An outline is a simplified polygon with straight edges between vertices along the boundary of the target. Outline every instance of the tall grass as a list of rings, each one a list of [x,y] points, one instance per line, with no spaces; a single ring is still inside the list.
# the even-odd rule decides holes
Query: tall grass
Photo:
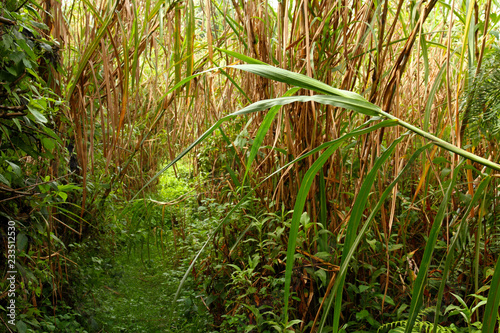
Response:
[[[429,267],[441,259],[435,257],[438,236],[453,239],[453,232],[462,229],[451,224],[449,212],[468,207],[466,213],[452,217],[456,220],[485,219],[478,206],[484,196],[498,197],[494,176],[490,187],[479,185],[500,170],[495,144],[484,138],[470,146],[462,131],[462,91],[471,84],[470,72],[478,71],[496,41],[491,33],[497,25],[490,15],[497,9],[492,1],[477,2],[331,1],[312,2],[204,1],[103,1],[66,2],[67,27],[65,59],[67,66],[66,98],[70,105],[72,139],[76,144],[84,184],[83,207],[119,191],[132,198],[144,195],[143,189],[154,184],[159,166],[169,159],[168,167],[191,152],[194,157],[198,148],[218,128],[225,138],[219,148],[208,153],[210,159],[217,160],[229,150],[234,158],[224,166],[233,189],[241,186],[256,191],[269,211],[282,205],[294,211],[288,239],[284,315],[287,319],[298,223],[303,211],[329,231],[318,244],[310,237],[308,247],[332,252],[337,247],[337,238],[344,247],[337,263],[341,268],[330,292],[321,308],[314,309],[319,331],[328,324],[339,330],[345,280],[356,284],[356,277],[349,277],[349,264],[365,254],[355,249],[368,229],[386,237],[386,248],[373,261],[384,267],[384,296],[412,288],[407,331],[411,330],[424,301],[423,296],[429,277]],[[394,271],[395,259],[416,252],[420,268],[415,281],[401,287]],[[490,291],[483,330],[493,330],[498,297]],[[232,140],[244,130],[233,120],[243,116],[252,144],[236,145]],[[459,258],[453,258],[453,240],[442,254],[446,271]],[[389,253],[388,239],[393,236],[402,247]],[[429,238],[427,242],[412,240],[413,231]],[[456,203],[464,196],[470,197],[475,204]],[[478,240],[486,241],[487,233],[477,231]],[[499,279],[497,266],[490,290]],[[386,306],[380,312],[394,311],[394,307]],[[414,210],[419,211],[417,219],[409,217]],[[443,294],[444,281],[438,292]],[[411,192],[411,198],[401,198]]]

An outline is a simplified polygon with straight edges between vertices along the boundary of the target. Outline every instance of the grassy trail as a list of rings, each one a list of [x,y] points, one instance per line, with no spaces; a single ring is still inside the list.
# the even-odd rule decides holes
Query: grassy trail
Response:
[[[211,332],[210,317],[199,297],[193,282],[189,280],[175,307],[172,303],[175,293],[189,262],[188,260],[176,260],[177,254],[165,249],[164,255],[154,246],[150,246],[150,253],[149,258],[145,247],[142,259],[140,250],[132,251],[128,256],[126,246],[115,253],[101,258],[92,257],[89,265],[86,284],[88,291],[80,301],[78,312],[83,314],[90,332]]]

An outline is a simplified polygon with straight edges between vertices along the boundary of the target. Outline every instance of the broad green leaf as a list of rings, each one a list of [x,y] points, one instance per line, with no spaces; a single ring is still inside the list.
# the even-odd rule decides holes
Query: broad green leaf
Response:
[[[4,68],[8,71],[8,72],[14,76],[17,76],[18,74],[15,68],[10,66]]]
[[[55,141],[53,139],[49,138],[42,138],[41,141],[44,148],[50,151],[52,151],[55,147]]]
[[[21,177],[22,174],[21,169],[18,165],[14,163],[7,160],[5,161],[11,166],[12,170],[12,171],[17,177]]]
[[[15,325],[19,333],[26,333],[28,329],[28,326],[22,320],[18,320]]]
[[[25,58],[25,53],[21,51],[15,51],[17,52],[12,52],[9,56],[10,59],[16,64],[17,64]]]
[[[19,251],[25,251],[27,247],[28,242],[28,238],[24,233],[20,232],[19,232],[16,238],[17,247]]]
[[[22,50],[26,52],[29,57],[33,60],[37,59],[37,58],[33,51],[26,42],[23,38],[19,38],[21,39],[17,39],[17,43]]]
[[[11,49],[14,44],[14,40],[10,34],[7,33],[2,36],[2,42],[6,50],[7,49]]]
[[[30,24],[39,29],[44,30],[48,30],[48,26],[45,24],[41,22],[33,21],[35,20],[30,20]]]
[[[327,284],[327,276],[325,271],[321,269],[319,269],[314,272],[314,274],[318,277],[319,277],[321,281],[323,286],[326,286]]]
[[[36,108],[30,105],[27,105],[28,109],[30,112],[34,117],[36,121],[37,122],[43,124],[47,123],[48,121],[43,114],[39,112]]]
[[[62,145],[63,143],[60,137],[51,129],[45,126],[46,127],[43,127],[44,132],[48,134],[50,137],[58,142]]]
[[[5,178],[3,174],[0,174],[0,182],[1,182],[9,187],[11,186],[10,182]]]
[[[62,201],[66,201],[68,196],[69,195],[65,192],[63,192],[59,191],[58,193],[57,191],[57,195],[61,197],[64,200]]]

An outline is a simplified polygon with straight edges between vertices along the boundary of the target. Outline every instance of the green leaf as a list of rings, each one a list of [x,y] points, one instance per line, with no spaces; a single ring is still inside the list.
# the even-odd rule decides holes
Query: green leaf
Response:
[[[12,171],[17,177],[21,177],[22,171],[21,173],[21,168],[16,164],[7,160],[5,161],[11,166],[12,170]]]
[[[356,320],[363,320],[365,318],[370,316],[370,314],[367,310],[363,310],[361,311],[356,313]]]
[[[320,269],[319,269],[314,272],[314,273],[321,281],[324,287],[327,283],[326,279],[327,280],[326,272],[324,270]]]
[[[30,20],[30,24],[39,29],[44,30],[48,30],[48,26],[45,24],[41,22],[33,21],[35,20]]]
[[[246,165],[246,170],[243,179],[243,185],[248,173],[251,169],[252,164],[265,137],[266,133],[268,132],[277,113],[282,106],[278,105],[272,107],[266,115],[259,128],[257,132],[251,148],[250,153],[248,157]],[[300,88],[292,88],[285,93],[283,97],[288,97],[296,93]]]
[[[26,68],[28,68],[32,69],[32,64],[28,59],[24,58],[23,57],[22,62]]]
[[[68,196],[69,195],[65,192],[57,192],[57,195],[61,197],[63,200],[63,201],[67,201],[66,200]]]
[[[9,187],[11,186],[10,182],[5,178],[3,174],[0,174],[0,182],[1,182]]]
[[[41,44],[40,42],[40,46],[43,50],[44,48],[44,51],[48,52],[52,52],[53,50],[51,46],[47,44],[42,42]]]
[[[389,245],[389,249],[387,250],[391,251],[394,251],[402,248],[403,246],[403,244],[392,244],[394,245]]]
[[[53,139],[47,138],[42,138],[41,141],[44,148],[50,151],[52,151],[55,147],[55,141]]]
[[[289,322],[288,323],[286,326],[286,328],[289,328],[293,326],[294,325],[298,324],[302,322],[303,321],[299,319],[295,319],[293,320],[292,320]]]
[[[12,120],[18,129],[20,133],[21,132],[22,133],[23,132],[22,129],[21,125],[19,121],[19,119],[15,118],[13,119]]]
[[[441,164],[439,163],[446,164],[450,164],[452,163],[445,158],[445,157],[440,156],[433,159],[433,161],[434,164]]]
[[[66,247],[64,243],[55,235],[52,232],[50,235],[50,238],[59,243],[62,247],[66,249]]]
[[[227,66],[230,67],[239,69],[253,73],[266,78],[290,84],[292,86],[296,86],[315,91],[324,94],[340,96],[353,100],[366,102],[373,107],[379,108],[368,102],[361,95],[348,91],[334,88],[322,82],[304,75],[292,72],[279,68],[268,65],[250,65],[241,65]]]
[[[43,124],[47,123],[48,121],[42,113],[41,113],[32,106],[30,105],[28,105],[28,109],[30,112],[34,117],[36,121],[37,122]]]
[[[15,51],[17,52],[12,52],[9,56],[10,59],[16,64],[17,64],[22,61],[25,57],[25,53],[20,51]]]
[[[14,41],[11,35],[10,34],[7,34],[3,35],[2,41],[6,49],[11,49],[13,47],[14,43]]]
[[[261,61],[239,53],[232,51],[220,48],[214,47],[214,49],[218,50],[245,62],[249,64],[257,64],[269,66],[267,64]]]
[[[23,232],[18,233],[16,240],[18,250],[23,251],[25,251],[27,247],[28,242],[28,238]]]
[[[15,68],[14,68],[10,66],[9,67],[5,67],[5,68],[8,72],[14,76],[17,76],[18,74]]]
[[[26,324],[25,322],[24,324],[24,322],[20,320],[16,322],[16,326],[18,330],[19,333],[26,333],[28,328]]]
[[[66,184],[64,185],[57,185],[57,188],[59,191],[68,192],[75,190],[81,190],[81,187],[71,184]]]
[[[365,292],[365,291],[370,289],[370,286],[364,285],[360,285],[359,288],[359,292],[361,293]]]
[[[53,130],[48,127],[43,127],[44,132],[48,134],[51,138],[55,140],[62,145],[63,143],[61,139]]]
[[[31,48],[26,42],[23,38],[17,40],[17,43],[23,51],[25,51],[29,57],[33,60],[36,60],[37,58],[35,54]]]

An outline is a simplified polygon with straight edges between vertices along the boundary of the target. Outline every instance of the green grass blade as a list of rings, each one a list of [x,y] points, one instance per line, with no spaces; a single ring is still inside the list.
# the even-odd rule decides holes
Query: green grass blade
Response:
[[[249,171],[253,162],[264,139],[266,134],[269,130],[275,117],[279,110],[280,110],[281,106],[277,105],[277,106],[272,107],[266,115],[259,128],[254,139],[247,161],[246,166],[246,170],[243,179],[243,184],[244,184]],[[292,88],[285,93],[283,97],[288,97],[296,93],[300,88]]]
[[[485,191],[491,180],[491,176],[489,176],[482,180],[477,189],[463,216],[458,229],[451,242],[449,247],[448,252],[445,263],[442,273],[442,278],[437,298],[435,319],[433,332],[437,332],[437,328],[439,321],[440,312],[441,304],[446,284],[451,266],[455,256],[455,248],[457,247],[458,241],[463,235],[466,232],[467,220],[469,213],[481,196]]]
[[[376,106],[366,101],[354,100],[342,96],[320,95],[314,95],[312,96],[304,96],[282,97],[273,99],[269,99],[256,102],[250,106],[243,109],[234,114],[239,114],[248,113],[247,108],[252,109],[258,105],[261,110],[270,108],[277,105],[281,105],[281,106],[297,102],[316,102],[321,104],[334,106],[356,111],[363,114],[372,117],[380,116],[380,109]]]
[[[349,251],[352,247],[357,234],[358,234],[359,224],[362,218],[368,199],[370,193],[377,174],[379,170],[385,162],[393,153],[398,143],[401,142],[404,137],[404,135],[393,142],[389,148],[377,159],[372,168],[365,178],[357,196],[351,211],[351,216],[348,222],[343,249],[342,262],[349,261],[348,255]],[[339,322],[341,310],[342,296],[342,292],[334,294],[335,301],[333,331],[338,331]],[[337,290],[342,290],[342,287],[345,281],[345,274],[343,277],[339,277],[339,286]]]
[[[180,37],[181,39],[181,13],[180,4],[176,4],[174,14],[174,50],[173,54],[174,62],[174,71],[175,83],[178,84],[181,80],[181,61],[182,55],[181,42]],[[180,92],[180,89],[177,91]]]
[[[500,305],[500,256],[497,261],[490,287],[484,315],[483,322],[482,333],[494,333],[497,321],[499,305]]]
[[[328,230],[327,215],[327,202],[324,173],[323,169],[321,167],[319,177],[319,192],[320,210],[319,221],[323,227],[323,230]],[[326,233],[323,233],[319,239],[319,248],[320,252],[329,252],[328,243],[328,238]]]
[[[219,68],[221,74],[225,76],[238,90],[247,100],[250,103],[252,103],[252,101],[248,96],[246,93],[234,79],[225,71],[221,68]]]
[[[311,90],[321,93],[331,95],[335,95],[353,99],[353,100],[366,101],[363,97],[355,93],[348,91],[334,88],[322,82],[304,75],[296,73],[279,68],[267,65],[258,65],[250,64],[248,65],[241,65],[227,66],[229,67],[236,68],[270,79]]]
[[[188,6],[186,16],[186,34],[187,32],[186,41],[187,54],[186,65],[186,70],[188,76],[192,75],[193,71],[194,61],[194,45],[195,31],[194,4],[193,0],[188,0]],[[190,80],[187,84],[187,95],[190,91]]]
[[[432,144],[427,144],[415,151],[401,171],[383,193],[381,197],[365,223],[359,232],[355,240],[352,244],[345,258],[342,262],[340,268],[328,299],[323,313],[318,331],[321,332],[324,326],[328,314],[339,288],[342,288],[344,282],[343,278],[346,274],[351,260],[357,247],[363,238],[369,226],[382,206],[394,187],[405,173],[412,165],[422,152],[429,148]]]
[[[264,65],[268,66],[269,65],[261,61],[245,55],[241,54],[237,52],[224,49],[215,47],[216,50],[220,51],[236,58],[249,64],[255,64]]]
[[[436,145],[461,156],[498,171],[500,171],[500,165],[467,151],[447,142],[388,113],[383,111],[377,106],[367,101],[361,96],[355,93],[331,87],[324,83],[301,74],[294,73],[289,71],[266,65],[237,65],[228,67],[238,68],[267,78],[323,93],[345,98],[344,102],[349,105],[345,107],[364,114],[372,116],[377,115],[398,121],[400,125],[421,136],[431,141]],[[319,103],[330,104],[317,100]],[[351,107],[356,105],[356,109]]]
[[[446,63],[441,66],[441,68],[436,77],[429,93],[429,97],[427,101],[424,113],[424,117],[423,128],[424,131],[428,132],[430,123],[430,116],[436,93],[439,87],[441,86],[443,74],[445,73],[446,69]]]
[[[285,298],[284,308],[285,316],[285,322],[288,322],[288,309],[291,279],[293,267],[296,241],[301,218],[309,191],[315,177],[318,172],[328,159],[339,147],[346,138],[354,136],[352,132],[347,134],[336,140],[336,143],[332,145],[317,158],[303,177],[294,207],[294,211],[289,234],[285,274],[285,290],[284,294]],[[376,174],[383,163],[392,153],[396,145],[402,138],[394,142],[384,154],[377,161],[364,182],[354,205],[348,227],[348,235],[343,249],[347,249],[354,239],[355,233],[360,220],[372,185]],[[349,230],[353,230],[349,235]]]
[[[406,323],[405,333],[411,333],[419,312],[421,308],[423,300],[423,294],[428,271],[431,262],[434,249],[436,245],[437,238],[445,215],[446,209],[452,193],[454,189],[457,177],[463,165],[464,161],[463,159],[453,171],[453,176],[444,196],[443,200],[439,208],[430,231],[422,260],[420,265],[419,270],[414,286],[407,324]]]
[[[104,22],[91,42],[89,46],[85,51],[83,55],[78,63],[79,64],[76,73],[72,79],[70,84],[68,88],[67,99],[69,100],[72,96],[78,82],[84,70],[88,66],[88,62],[90,58],[94,53],[96,49],[100,44],[102,38],[107,31],[107,29],[113,18],[115,14],[115,11],[119,1],[116,1],[113,7],[113,9],[109,12],[108,17],[104,20],[98,19]]]

